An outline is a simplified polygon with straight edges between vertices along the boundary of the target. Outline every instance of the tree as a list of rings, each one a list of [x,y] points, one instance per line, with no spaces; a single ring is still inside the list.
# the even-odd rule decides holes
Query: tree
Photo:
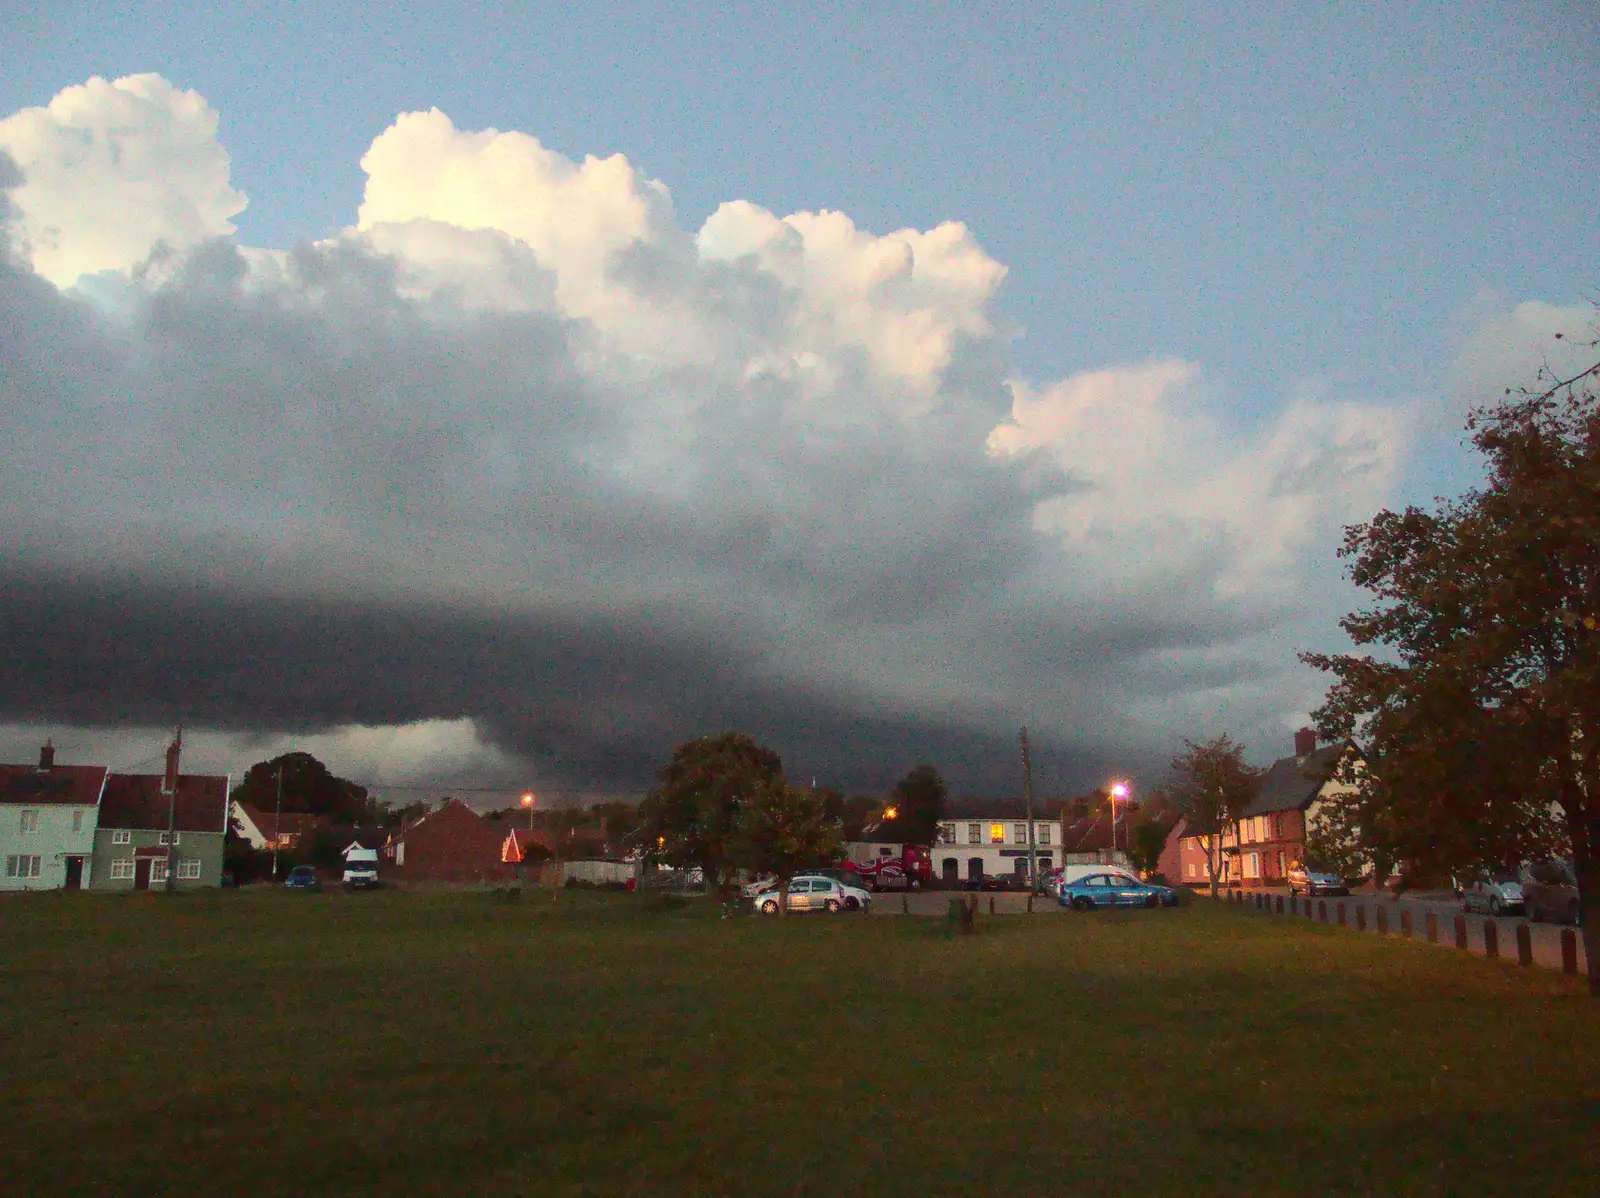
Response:
[[[1165,848],[1167,837],[1171,824],[1145,819],[1131,829],[1126,850],[1135,867],[1144,874],[1154,873],[1158,868],[1161,855]]]
[[[1260,772],[1245,764],[1242,747],[1224,734],[1201,744],[1186,741],[1186,751],[1172,761],[1174,780],[1167,792],[1184,810],[1193,828],[1208,839],[1207,865],[1211,897],[1216,898],[1221,864],[1221,837],[1228,828],[1236,830],[1244,807],[1255,797]]]
[[[922,764],[914,767],[892,789],[882,828],[901,842],[928,845],[936,843],[938,826],[943,813],[946,789],[938,770],[930,765]],[[895,813],[892,818],[887,817],[889,809]]]
[[[1510,392],[1500,404],[1472,411],[1467,427],[1488,465],[1485,485],[1431,510],[1381,511],[1371,522],[1347,528],[1341,555],[1351,560],[1351,579],[1377,596],[1378,606],[1346,616],[1340,623],[1356,646],[1382,646],[1382,654],[1302,654],[1303,660],[1334,675],[1335,682],[1316,717],[1326,734],[1364,738],[1366,767],[1353,782],[1364,844],[1429,867],[1509,864],[1553,853],[1570,853],[1579,887],[1591,993],[1600,996],[1600,553],[1600,401],[1595,393],[1599,364],[1540,393]]]
[[[263,811],[273,812],[278,804],[280,770],[282,781],[282,812],[305,813],[325,816],[338,823],[355,824],[370,822],[379,816],[378,806],[369,800],[366,788],[332,774],[322,762],[309,753],[295,751],[252,765],[231,795],[232,800],[248,803]]]
[[[798,870],[834,860],[843,837],[840,821],[829,813],[825,796],[816,791],[787,785],[780,777],[764,781],[741,803],[731,844],[731,855],[738,863],[755,872],[775,874],[779,882],[779,911],[786,914],[789,883]]]
[[[752,795],[783,780],[780,757],[741,732],[730,731],[716,736],[696,738],[679,745],[658,775],[658,785],[639,806],[640,834],[647,850],[658,859],[678,867],[698,866],[703,872],[708,888],[714,889],[729,865],[728,850],[741,805]]]

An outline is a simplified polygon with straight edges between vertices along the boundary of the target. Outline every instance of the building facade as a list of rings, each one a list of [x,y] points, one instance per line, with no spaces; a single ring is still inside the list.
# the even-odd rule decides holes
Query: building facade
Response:
[[[179,772],[180,738],[169,747],[163,775],[111,774],[107,781],[93,848],[93,885],[95,889],[134,890],[166,887],[169,860],[175,861],[175,888],[188,889],[220,886],[228,821],[230,780],[227,776],[184,775]]]
[[[505,860],[506,840],[499,826],[482,818],[458,799],[446,799],[441,806],[391,834],[381,853],[397,881],[462,883],[501,880],[515,876],[515,864]]]
[[[96,826],[108,774],[104,766],[64,766],[55,764],[53,745],[43,745],[37,765],[0,765],[0,890],[78,889],[90,885],[94,876],[92,860]]]
[[[931,847],[934,878],[947,883],[968,880],[986,875],[1027,878],[1030,838],[1041,875],[1062,863],[1062,822],[1058,819],[1041,818],[1044,812],[1037,807],[1031,825],[1022,799],[956,799],[948,801],[948,810],[939,825],[937,843]]]

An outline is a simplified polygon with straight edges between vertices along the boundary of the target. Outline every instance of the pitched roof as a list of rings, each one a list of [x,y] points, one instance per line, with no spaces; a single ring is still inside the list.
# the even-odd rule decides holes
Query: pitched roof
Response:
[[[946,799],[944,812],[940,817],[942,821],[1023,820],[1027,818],[1027,804],[1021,796],[996,798],[958,797]],[[1059,800],[1036,797],[1033,803],[1033,816],[1036,823],[1059,818]]]
[[[0,802],[29,805],[95,805],[100,799],[108,772],[104,766],[53,766],[47,770],[41,770],[34,765],[0,764]]]
[[[1330,779],[1349,746],[1343,743],[1325,745],[1302,757],[1286,757],[1275,762],[1260,779],[1256,796],[1241,812],[1244,818],[1271,813],[1305,809],[1310,806],[1325,783]]]
[[[162,793],[163,775],[111,774],[107,781],[100,808],[99,827],[105,829],[165,830],[168,826],[168,796]],[[179,775],[175,805],[177,830],[181,831],[226,833],[228,821],[228,778],[223,776]]]
[[[264,812],[249,804],[242,802],[238,804],[266,840],[276,840],[280,834],[295,835],[305,834],[328,822],[328,817],[316,814],[299,812]]]

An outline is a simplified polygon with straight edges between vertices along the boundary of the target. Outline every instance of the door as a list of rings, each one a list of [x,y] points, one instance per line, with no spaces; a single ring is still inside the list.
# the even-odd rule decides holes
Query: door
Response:
[[[68,856],[66,860],[66,869],[64,887],[68,890],[78,890],[82,888],[82,883],[84,860],[82,856]]]
[[[969,879],[980,879],[983,874],[983,858],[979,857],[974,857],[969,859],[968,864],[968,875]]]
[[[152,859],[148,858],[138,858],[135,862],[135,876],[134,885],[136,890],[148,890],[150,886]]]
[[[954,858],[943,858],[942,863],[942,877],[945,882],[955,882],[959,880],[959,861]]]
[[[803,911],[808,909],[810,905],[812,881],[806,879],[802,879],[790,883],[787,910],[792,911]]]

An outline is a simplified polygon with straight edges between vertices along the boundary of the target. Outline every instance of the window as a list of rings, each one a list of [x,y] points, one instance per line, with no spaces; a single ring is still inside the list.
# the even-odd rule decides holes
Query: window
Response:
[[[199,880],[201,862],[197,859],[188,859],[179,861],[177,876],[179,880]]]
[[[879,858],[887,858],[892,857],[893,851],[890,847],[884,846],[879,848],[878,852]]]
[[[135,875],[135,864],[133,859],[129,858],[115,859],[111,863],[110,877],[114,880],[123,880],[132,879]]]
[[[73,833],[81,833],[83,828],[83,816],[84,814],[82,810],[75,810],[72,815],[72,829]]]
[[[163,832],[160,834],[159,843],[162,845],[174,844],[175,845],[181,843],[181,832],[175,832],[171,833]]]
[[[39,829],[39,809],[25,809],[21,811],[20,822],[20,831],[24,834],[36,834]]]
[[[1027,823],[1016,823],[1013,828],[1014,836],[1014,843],[1023,844],[1027,843],[1028,838],[1027,833]]]
[[[1003,823],[996,822],[990,824],[990,839],[991,843],[1004,843],[1005,837],[1005,829]]]
[[[1050,824],[1046,823],[1037,826],[1038,840],[1038,844],[1042,846],[1048,846],[1052,844],[1052,832]]]
[[[151,860],[150,883],[163,882],[167,879],[167,863],[165,859],[157,858]]]
[[[112,834],[112,843],[116,845],[123,845],[131,843],[131,832],[128,830],[115,830]]]
[[[968,837],[969,844],[982,844],[982,832],[980,823],[970,823],[967,825]]]
[[[954,823],[941,823],[939,826],[939,843],[944,844],[951,844],[955,843],[955,827]]]
[[[37,855],[16,855],[6,857],[5,877],[10,878],[27,879],[40,877],[41,857]]]

